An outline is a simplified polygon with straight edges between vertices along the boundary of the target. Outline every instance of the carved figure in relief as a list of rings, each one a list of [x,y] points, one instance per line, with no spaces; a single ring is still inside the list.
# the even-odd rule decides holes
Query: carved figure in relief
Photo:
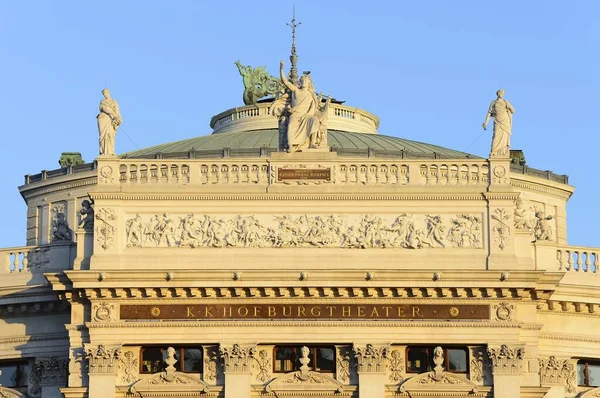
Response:
[[[435,216],[426,215],[427,229],[427,240],[432,247],[438,245],[442,247],[446,247],[444,240],[445,240],[444,232],[445,232],[442,219],[439,215]]]
[[[326,141],[327,127],[326,128],[328,108],[330,101],[329,97],[324,106],[321,106],[322,96],[317,97],[309,74],[304,74],[300,79],[299,87],[292,83],[286,78],[284,71],[284,61],[280,62],[280,77],[283,84],[290,92],[289,97],[287,125],[288,152],[294,152],[309,148],[318,148]]]
[[[72,237],[72,232],[69,226],[64,213],[58,212],[54,221],[53,241],[71,241]]]
[[[142,234],[143,228],[142,219],[138,213],[134,218],[126,221],[126,225],[127,247],[142,247]]]
[[[79,212],[80,218],[79,226],[86,230],[93,230],[94,222],[94,211],[92,207],[93,200],[86,200],[88,199],[82,201],[81,205],[82,207]]]
[[[504,96],[504,90],[501,89],[496,92],[497,96],[496,100],[492,101],[489,108],[484,122],[482,126],[485,131],[490,118],[494,118],[492,145],[490,157],[496,157],[509,158],[510,154],[510,140],[512,132],[512,116],[515,111],[511,104],[503,98]]]
[[[534,229],[534,233],[537,240],[553,240],[553,235],[552,226],[549,221],[554,218],[551,216],[546,216],[544,210],[540,210],[535,213],[536,220],[536,224]]]
[[[518,198],[515,202],[514,221],[516,229],[532,231],[536,224],[537,224],[537,220],[535,216],[535,212],[531,208],[527,208],[521,198]]]
[[[99,154],[111,156],[115,154],[115,139],[118,127],[122,124],[122,120],[118,104],[110,95],[110,91],[106,88],[101,91],[104,97],[101,101],[99,107],[99,114],[97,115],[97,119],[99,134]]]
[[[479,247],[481,242],[481,233],[480,229],[481,221],[480,217],[463,214],[459,214],[456,218],[451,219],[452,225],[448,233],[448,239],[454,247]]]

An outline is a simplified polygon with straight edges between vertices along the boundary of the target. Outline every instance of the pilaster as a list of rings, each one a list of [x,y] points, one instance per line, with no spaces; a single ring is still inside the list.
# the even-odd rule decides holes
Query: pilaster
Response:
[[[256,350],[256,345],[252,345],[243,347],[238,344],[228,345],[224,344],[220,344],[220,354],[223,360],[225,380],[225,398],[250,398],[251,394],[251,366]]]
[[[494,385],[494,397],[520,397],[520,386],[521,374],[523,370],[524,347],[520,346],[508,347],[506,344],[499,347],[488,347],[487,351],[490,359],[492,368]]]
[[[357,362],[358,374],[359,398],[385,398],[385,385],[387,380],[386,373],[386,362],[389,352],[389,345],[386,345],[377,347],[370,343],[365,345],[361,345],[355,344],[353,348],[355,357]]]
[[[115,397],[115,391],[118,362],[121,356],[121,346],[108,348],[103,345],[97,346],[87,346],[85,349],[85,354],[88,361],[89,385],[88,394],[88,398],[102,398]]]

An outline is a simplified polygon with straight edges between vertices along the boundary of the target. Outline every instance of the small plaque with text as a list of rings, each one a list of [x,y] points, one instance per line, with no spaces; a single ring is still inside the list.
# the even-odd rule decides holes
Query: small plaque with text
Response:
[[[315,169],[286,169],[280,168],[277,175],[278,177],[278,181],[291,180],[318,180],[331,181],[331,168]]]

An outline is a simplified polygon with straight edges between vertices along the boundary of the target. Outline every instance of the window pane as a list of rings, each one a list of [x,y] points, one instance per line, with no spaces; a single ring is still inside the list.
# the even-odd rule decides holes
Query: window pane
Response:
[[[293,348],[283,348],[280,347],[276,348],[275,369],[276,372],[288,372],[294,370],[295,358],[296,360],[295,351]]]
[[[589,363],[588,366],[588,385],[591,386],[596,387],[600,386],[600,364],[593,364]]]
[[[6,387],[17,387],[17,365],[5,365],[0,367],[0,371],[2,372],[0,375],[0,384]]]
[[[466,373],[467,369],[467,354],[466,350],[462,349],[447,349],[448,361],[449,367],[448,371],[453,372]]]
[[[317,348],[316,351],[317,356],[316,360],[316,364],[317,368],[315,370],[319,371],[330,372],[335,372],[335,362],[334,358],[335,354],[333,348]]]
[[[585,362],[579,362],[577,365],[577,383],[582,386],[585,385]]]
[[[183,355],[184,360],[183,371],[186,372],[202,372],[202,353],[201,349],[197,348],[183,348]]]
[[[142,373],[155,373],[159,372],[163,370],[163,355],[160,348],[147,348],[143,350],[142,359]]]
[[[408,349],[408,367],[407,372],[423,372],[427,371],[428,367],[428,353],[426,348],[412,347]]]

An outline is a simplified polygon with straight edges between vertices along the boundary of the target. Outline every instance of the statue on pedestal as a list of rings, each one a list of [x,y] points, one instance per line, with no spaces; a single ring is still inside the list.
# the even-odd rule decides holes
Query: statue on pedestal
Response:
[[[292,83],[287,79],[283,70],[285,62],[281,61],[280,66],[280,75],[282,83],[290,91],[286,95],[285,99],[287,103],[285,107],[288,115],[286,128],[287,136],[288,152],[295,152],[310,148],[316,149],[326,146],[327,124],[328,109],[331,98],[328,98],[324,105],[321,104],[323,98],[322,94],[317,97],[310,76],[306,73],[300,78],[298,86]]]
[[[122,120],[118,104],[114,99],[110,97],[110,91],[106,88],[101,91],[104,97],[101,101],[99,107],[99,114],[97,115],[97,119],[99,135],[99,154],[106,156],[115,156],[115,139],[117,130],[122,122]]]
[[[496,92],[498,98],[491,103],[484,122],[482,126],[485,131],[490,118],[494,117],[493,136],[490,157],[509,158],[510,156],[510,139],[512,132],[512,116],[515,111],[511,104],[503,98],[504,94],[504,90],[501,89]]]

